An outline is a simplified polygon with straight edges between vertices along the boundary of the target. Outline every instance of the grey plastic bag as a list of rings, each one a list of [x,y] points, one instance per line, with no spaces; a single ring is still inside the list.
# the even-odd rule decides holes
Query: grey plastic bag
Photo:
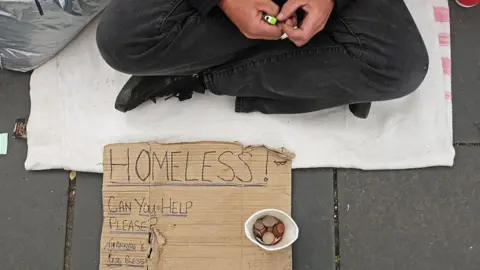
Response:
[[[0,68],[21,71],[28,71],[36,68],[55,56],[62,49],[107,5],[108,0],[0,0]]]

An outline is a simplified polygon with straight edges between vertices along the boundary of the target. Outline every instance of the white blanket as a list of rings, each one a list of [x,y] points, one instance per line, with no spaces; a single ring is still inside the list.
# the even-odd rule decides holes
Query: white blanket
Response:
[[[452,145],[452,125],[449,24],[447,0],[405,0],[417,23],[428,48],[430,59],[430,68],[425,80],[416,92],[400,100],[374,103],[369,118],[365,120],[358,119],[351,115],[346,106],[324,111],[300,115],[263,115],[259,113],[245,114],[234,114],[234,98],[197,94],[190,100],[179,102],[173,99],[155,104],[150,102],[127,114],[116,111],[113,106],[116,96],[128,77],[109,68],[100,56],[95,43],[96,22],[92,24],[56,57],[34,72],[31,79],[31,112],[28,128],[28,155],[25,166],[29,170],[60,168],[79,171],[102,172],[102,154],[104,145],[119,142],[135,142],[148,141],[171,142],[208,140],[239,141],[244,144],[264,144],[270,147],[284,147],[297,154],[293,168],[320,167],[336,167],[370,169],[401,169],[453,164],[454,152]]]

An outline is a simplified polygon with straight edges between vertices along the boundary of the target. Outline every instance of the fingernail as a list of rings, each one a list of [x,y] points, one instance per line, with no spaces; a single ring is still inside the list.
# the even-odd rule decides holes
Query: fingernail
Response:
[[[281,11],[277,16],[277,19],[280,20],[284,20],[284,15]]]

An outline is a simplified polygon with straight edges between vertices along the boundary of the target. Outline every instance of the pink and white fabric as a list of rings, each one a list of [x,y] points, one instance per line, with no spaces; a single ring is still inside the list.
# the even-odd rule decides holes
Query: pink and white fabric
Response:
[[[452,165],[455,153],[452,144],[452,110],[449,12],[447,0],[405,0],[424,38],[430,57],[430,68],[425,80],[416,92],[399,100],[374,103],[369,118],[364,120],[353,117],[345,106],[324,111],[300,115],[285,115],[237,114],[232,111],[234,98],[209,95],[197,95],[192,99],[181,103],[173,100],[145,105],[127,114],[114,111],[113,104],[116,96],[128,77],[111,69],[100,56],[95,43],[95,22],[91,25],[59,55],[33,73],[31,80],[31,114],[28,127],[29,141],[28,157],[25,166],[30,170],[61,168],[81,171],[102,172],[102,154],[104,145],[119,142],[157,141],[162,142],[197,141],[204,140],[239,141],[245,144],[263,144],[273,147],[284,147],[296,153],[293,168],[320,167],[335,167],[369,169],[398,169]]]
[[[444,84],[445,90],[444,95],[448,111],[452,111],[452,89],[451,78],[452,74],[451,53],[451,46],[450,23],[450,14],[449,9],[444,0],[434,0],[433,12],[437,28],[438,34],[439,49],[442,61],[443,75]],[[449,122],[451,125],[452,121],[452,115],[450,112],[449,117],[450,117]],[[453,134],[453,130],[451,127],[450,129]]]

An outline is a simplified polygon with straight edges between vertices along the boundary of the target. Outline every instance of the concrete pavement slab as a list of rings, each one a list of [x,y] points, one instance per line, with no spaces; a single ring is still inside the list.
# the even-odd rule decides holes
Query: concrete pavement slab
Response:
[[[450,1],[451,11],[452,62],[452,83],[454,131],[454,141],[460,143],[480,143],[480,48],[480,6],[469,9],[465,9],[453,3],[456,1]]]
[[[78,173],[76,183],[76,191],[74,211],[74,218],[72,244],[71,270],[75,270],[98,269],[100,250],[100,240],[102,224],[102,215],[103,215],[101,198],[102,194],[102,174],[96,174]]]
[[[293,244],[293,270],[331,270],[335,269],[335,257],[334,230],[333,209],[334,205],[333,194],[333,170],[329,169],[308,169],[304,170],[293,170],[293,178],[292,215],[300,229],[299,239]]]
[[[12,139],[10,135],[13,129],[14,119],[22,117],[28,117],[30,105],[29,96],[29,75],[0,70],[0,133],[9,132],[8,155],[0,155],[0,204],[0,242],[1,250],[0,255],[1,269],[58,270],[63,269],[68,185],[68,173],[59,171],[49,172],[25,172],[24,163],[26,157],[27,145],[25,140]]]
[[[340,239],[340,265],[342,270],[383,270],[387,269],[404,270],[424,270],[428,269],[443,270],[478,270],[480,263],[480,147],[458,147],[455,168],[430,168],[418,170],[368,172],[353,170],[339,170],[338,176]]]

